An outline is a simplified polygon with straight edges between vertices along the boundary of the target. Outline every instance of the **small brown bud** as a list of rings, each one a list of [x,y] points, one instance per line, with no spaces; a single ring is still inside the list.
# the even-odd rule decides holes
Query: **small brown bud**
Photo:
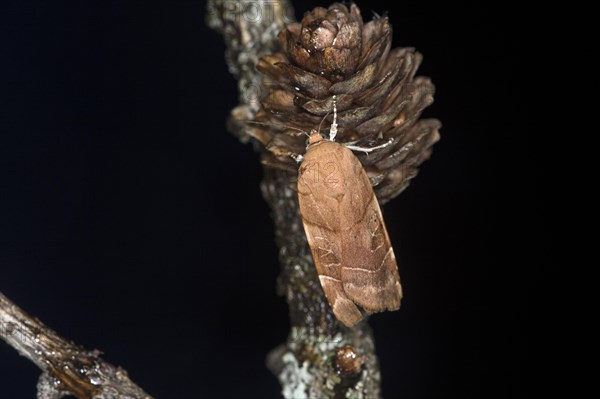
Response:
[[[337,352],[335,358],[335,368],[337,373],[342,377],[347,378],[357,376],[361,372],[363,363],[363,356],[359,355],[353,347],[349,345],[347,345],[340,348]]]

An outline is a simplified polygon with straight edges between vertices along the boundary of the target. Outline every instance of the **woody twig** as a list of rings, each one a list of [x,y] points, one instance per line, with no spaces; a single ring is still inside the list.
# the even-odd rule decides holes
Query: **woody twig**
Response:
[[[35,318],[28,314],[0,293],[0,337],[22,355],[37,365],[42,371],[37,387],[37,399],[58,399],[69,393],[80,399],[153,399],[146,393],[131,380],[126,371],[103,360],[100,356],[100,352],[96,350],[89,351],[64,338]]]
[[[270,167],[263,157],[264,176],[261,186],[264,197],[271,207],[279,253],[281,271],[277,286],[279,294],[285,297],[289,307],[291,330],[286,342],[271,351],[267,358],[267,366],[278,378],[282,386],[283,397],[291,399],[308,398],[355,398],[376,399],[380,397],[380,374],[371,331],[367,323],[363,322],[352,328],[346,328],[337,321],[323,293],[306,239],[299,211],[294,174],[282,169]],[[291,5],[287,0],[275,1],[245,1],[215,0],[209,2],[207,23],[223,35],[226,45],[226,58],[230,69],[238,80],[240,105],[233,110],[228,125],[230,131],[245,140],[239,120],[253,120],[259,108],[252,90],[260,87],[261,77],[255,67],[260,57],[277,51],[279,45],[277,35],[286,23],[292,22]]]

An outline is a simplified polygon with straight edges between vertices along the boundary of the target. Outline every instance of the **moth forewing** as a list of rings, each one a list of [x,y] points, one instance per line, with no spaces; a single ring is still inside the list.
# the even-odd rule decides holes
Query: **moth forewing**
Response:
[[[310,143],[300,168],[298,180],[298,195],[301,214],[307,238],[324,292],[337,319],[347,326],[352,326],[363,318],[356,304],[369,313],[399,309],[402,294],[396,261],[377,201],[366,173],[357,158],[344,146],[334,142],[311,137]]]

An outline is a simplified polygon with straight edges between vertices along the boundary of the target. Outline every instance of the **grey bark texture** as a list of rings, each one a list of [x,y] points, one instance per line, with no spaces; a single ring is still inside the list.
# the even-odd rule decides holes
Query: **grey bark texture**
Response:
[[[267,366],[278,378],[282,386],[282,395],[288,399],[366,398],[371,399],[380,398],[380,373],[372,333],[367,323],[363,322],[352,328],[346,328],[336,320],[322,290],[306,239],[299,211],[295,179],[289,172],[266,165],[261,185],[262,193],[272,210],[281,269],[277,284],[278,293],[286,298],[289,308],[291,330],[286,342],[271,351],[267,357]],[[247,88],[260,88],[261,76],[254,68],[260,57],[278,50],[277,35],[286,22],[291,22],[291,4],[287,1],[253,1],[253,6],[263,10],[272,9],[273,15],[249,21],[245,1],[215,0],[209,2],[207,23],[223,35],[226,46],[226,58],[230,70],[238,80],[240,93],[240,106],[233,110],[228,125],[230,131],[238,136],[242,128],[237,122],[244,119],[252,120],[258,109],[256,99]],[[353,358],[357,367],[353,370],[344,367],[344,358]]]
[[[38,320],[25,312],[0,293],[0,337],[19,352],[23,356],[35,363],[42,371],[37,387],[37,399],[57,399],[69,394],[81,399],[153,399],[146,393],[129,378],[126,371],[103,360],[100,356],[100,352],[96,350],[89,351],[62,337]]]

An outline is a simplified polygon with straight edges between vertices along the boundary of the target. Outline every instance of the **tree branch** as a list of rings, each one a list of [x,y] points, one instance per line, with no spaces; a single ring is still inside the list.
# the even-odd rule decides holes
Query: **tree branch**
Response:
[[[36,318],[32,317],[0,293],[0,337],[19,352],[23,356],[35,363],[43,372],[38,382],[38,399],[57,399],[68,394],[74,395],[80,399],[153,399],[129,379],[126,371],[103,360],[97,350],[90,351],[86,350],[74,343],[63,338]]]
[[[288,172],[264,165],[264,176],[261,186],[264,198],[270,205],[273,217],[281,267],[277,288],[280,295],[285,296],[289,307],[291,328],[287,342],[272,350],[267,357],[267,366],[280,380],[284,397],[289,399],[312,398],[354,398],[375,399],[380,397],[380,374],[371,330],[365,321],[352,328],[346,328],[336,320],[322,290],[305,236],[300,216],[294,180]],[[291,5],[287,0],[273,1],[251,1],[213,0],[208,3],[208,24],[223,34],[226,45],[226,58],[230,70],[238,79],[239,95],[241,104],[233,110],[228,125],[229,130],[244,139],[238,120],[252,120],[258,108],[257,98],[248,90],[260,87],[261,76],[254,67],[259,58],[278,49],[277,35],[284,23],[291,22]],[[250,7],[260,10],[268,10],[271,6],[274,14],[265,13],[258,18],[247,14]]]

